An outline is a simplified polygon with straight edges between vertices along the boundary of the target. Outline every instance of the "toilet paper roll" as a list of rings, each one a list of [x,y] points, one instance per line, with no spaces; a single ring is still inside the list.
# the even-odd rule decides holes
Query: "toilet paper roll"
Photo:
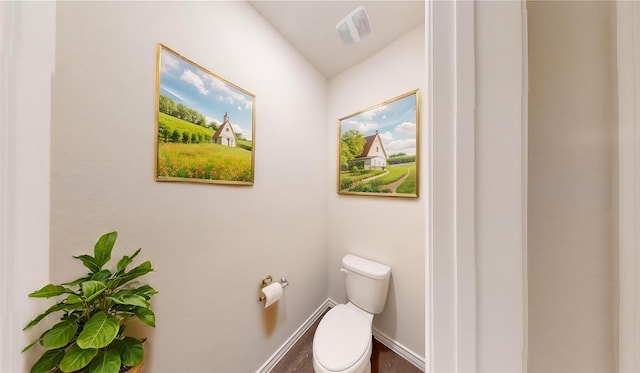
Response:
[[[275,282],[265,287],[261,290],[265,298],[264,308],[266,308],[270,306],[281,298],[283,291],[282,285],[278,282]]]

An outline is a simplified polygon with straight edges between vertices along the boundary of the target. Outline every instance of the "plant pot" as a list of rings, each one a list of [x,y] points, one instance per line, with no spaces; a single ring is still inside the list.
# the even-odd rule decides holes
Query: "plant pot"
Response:
[[[141,369],[144,364],[144,360],[143,363],[139,364],[138,366],[132,367],[128,370],[127,369],[126,373],[139,373]]]

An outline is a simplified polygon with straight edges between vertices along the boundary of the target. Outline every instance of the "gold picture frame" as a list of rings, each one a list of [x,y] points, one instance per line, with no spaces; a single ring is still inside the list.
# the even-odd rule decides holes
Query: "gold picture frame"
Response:
[[[240,185],[254,185],[255,145],[255,95],[223,78],[185,57],[171,48],[159,43],[157,48],[156,81],[155,181],[187,182]]]
[[[338,162],[337,193],[344,195],[355,195],[418,198],[419,188],[419,91],[416,89],[338,120]]]

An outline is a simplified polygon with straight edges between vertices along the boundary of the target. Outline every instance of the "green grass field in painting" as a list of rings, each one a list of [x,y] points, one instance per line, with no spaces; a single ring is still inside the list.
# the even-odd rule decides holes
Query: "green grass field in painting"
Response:
[[[252,151],[253,145],[252,141],[244,140],[238,140],[237,143],[238,143],[238,147],[243,148],[247,150]]]
[[[412,164],[399,166],[390,166],[386,168],[390,173],[366,183],[357,183],[363,179],[383,172],[381,171],[370,171],[365,173],[367,177],[362,177],[363,174],[357,173],[345,172],[340,174],[341,190],[347,190],[351,192],[380,193],[390,193],[393,191],[387,186],[403,178],[409,170],[409,175],[396,189],[395,193],[400,194],[417,194],[416,187],[416,164]]]
[[[415,165],[410,170],[410,174],[404,182],[397,187],[396,193],[405,194],[417,194],[416,175],[416,170]]]
[[[215,133],[215,131],[189,122],[166,114],[161,112],[159,112],[158,120],[160,125],[163,125],[167,127],[170,134],[175,129],[181,132],[186,132],[205,135],[213,136]]]
[[[251,182],[251,152],[241,148],[230,147],[216,144],[192,144],[164,143],[160,142],[158,146],[158,178],[169,177],[212,180],[237,181]]]
[[[386,167],[389,172],[390,173],[380,178],[381,185],[387,185],[397,181],[406,175],[408,170],[412,168],[415,169],[415,164],[411,165],[393,166]]]
[[[362,170],[364,171],[352,172],[340,172],[340,186],[341,184],[340,190],[345,190],[349,188],[354,184],[361,180],[378,175],[385,172],[384,170]]]

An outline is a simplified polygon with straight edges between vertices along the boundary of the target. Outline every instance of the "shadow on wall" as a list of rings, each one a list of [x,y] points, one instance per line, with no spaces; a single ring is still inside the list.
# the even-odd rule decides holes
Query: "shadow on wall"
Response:
[[[265,331],[267,336],[271,336],[275,329],[277,323],[278,317],[278,311],[281,303],[283,303],[284,299],[280,299],[280,300],[268,307],[263,309],[263,327]],[[264,302],[260,302],[260,307],[264,307]]]
[[[386,302],[383,310],[381,314],[374,317],[374,327],[377,319],[382,322],[382,323],[391,327],[386,329],[385,335],[393,340],[396,340],[397,330],[397,311],[396,307],[397,303],[394,279],[393,272],[390,277],[389,283],[389,287]]]
[[[139,322],[132,322],[127,325],[127,334],[133,337],[140,339],[147,339],[143,344],[144,352],[144,364],[142,370],[144,372],[146,371],[151,372],[154,370],[150,363],[153,359],[153,344],[155,340],[156,328],[150,328],[143,324]]]

